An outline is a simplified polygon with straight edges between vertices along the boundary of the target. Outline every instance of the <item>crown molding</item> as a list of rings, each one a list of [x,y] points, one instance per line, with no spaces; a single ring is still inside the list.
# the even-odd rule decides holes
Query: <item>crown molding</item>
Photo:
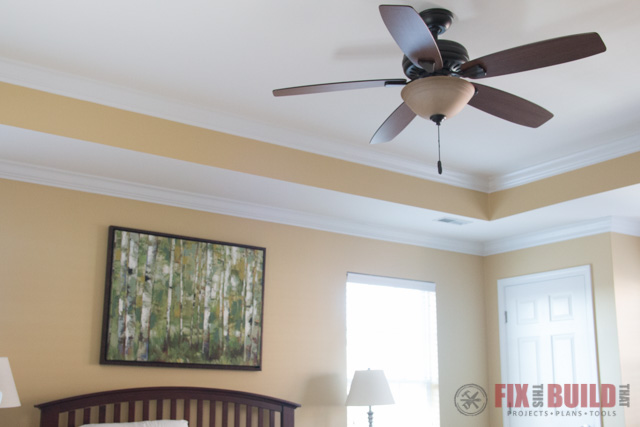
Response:
[[[133,200],[238,217],[349,235],[411,245],[480,256],[482,249],[481,244],[453,239],[435,237],[427,234],[397,229],[327,216],[219,197],[162,188],[155,186],[114,179],[11,161],[0,160],[0,178]]]
[[[490,178],[488,185],[488,192],[494,192],[520,186],[529,183],[596,164],[640,151],[640,141],[637,136],[620,139],[619,141],[585,150],[579,153],[563,157],[512,173]]]
[[[238,217],[349,235],[473,255],[486,256],[528,248],[608,232],[613,232],[640,237],[640,223],[623,218],[604,218],[579,223],[482,243],[433,236],[428,234],[371,225],[349,220],[218,197],[169,189],[143,184],[9,161],[0,160],[0,178],[97,194]]]
[[[485,256],[492,255],[540,246],[594,235],[603,233],[614,232],[633,235],[640,236],[640,224],[633,221],[627,221],[611,217],[606,217],[594,220],[590,220],[558,227],[555,227],[532,233],[527,233],[512,237],[485,242],[482,254]]]
[[[611,219],[611,231],[616,233],[628,235],[638,237],[640,237],[640,224],[636,221],[630,220],[626,218],[615,217]]]

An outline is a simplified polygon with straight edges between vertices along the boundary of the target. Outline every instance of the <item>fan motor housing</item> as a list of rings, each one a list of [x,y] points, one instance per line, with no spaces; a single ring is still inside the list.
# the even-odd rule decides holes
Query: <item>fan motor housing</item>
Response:
[[[431,8],[418,13],[422,19],[427,25],[429,29],[435,38],[449,29],[452,24],[454,17],[453,13],[446,9],[438,8]]]
[[[460,66],[469,61],[468,53],[465,47],[459,43],[449,40],[442,40],[438,39],[436,41],[442,57],[443,63],[443,68],[432,73],[428,72],[422,68],[415,65],[404,55],[402,64],[405,75],[411,80],[430,76],[431,75],[448,75],[459,76]]]

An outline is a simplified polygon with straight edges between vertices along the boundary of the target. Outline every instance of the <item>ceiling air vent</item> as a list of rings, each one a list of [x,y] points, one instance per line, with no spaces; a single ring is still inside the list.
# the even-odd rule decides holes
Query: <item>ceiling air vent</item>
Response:
[[[472,221],[457,219],[455,218],[446,217],[436,220],[436,221],[448,224],[457,225],[461,226],[462,225],[470,224]]]

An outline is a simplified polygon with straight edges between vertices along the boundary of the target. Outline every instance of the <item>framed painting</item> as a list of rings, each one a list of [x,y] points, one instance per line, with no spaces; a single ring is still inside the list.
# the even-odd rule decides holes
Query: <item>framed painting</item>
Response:
[[[254,370],[261,370],[263,303],[266,248],[256,247],[112,226],[109,230],[105,294],[100,364]]]

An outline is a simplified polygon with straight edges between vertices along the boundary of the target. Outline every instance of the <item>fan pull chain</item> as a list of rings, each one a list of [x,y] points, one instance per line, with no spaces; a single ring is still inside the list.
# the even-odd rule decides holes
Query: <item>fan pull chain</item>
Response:
[[[438,137],[438,161],[437,163],[438,173],[441,175],[443,171],[441,159],[440,139],[440,123],[437,123]]]

